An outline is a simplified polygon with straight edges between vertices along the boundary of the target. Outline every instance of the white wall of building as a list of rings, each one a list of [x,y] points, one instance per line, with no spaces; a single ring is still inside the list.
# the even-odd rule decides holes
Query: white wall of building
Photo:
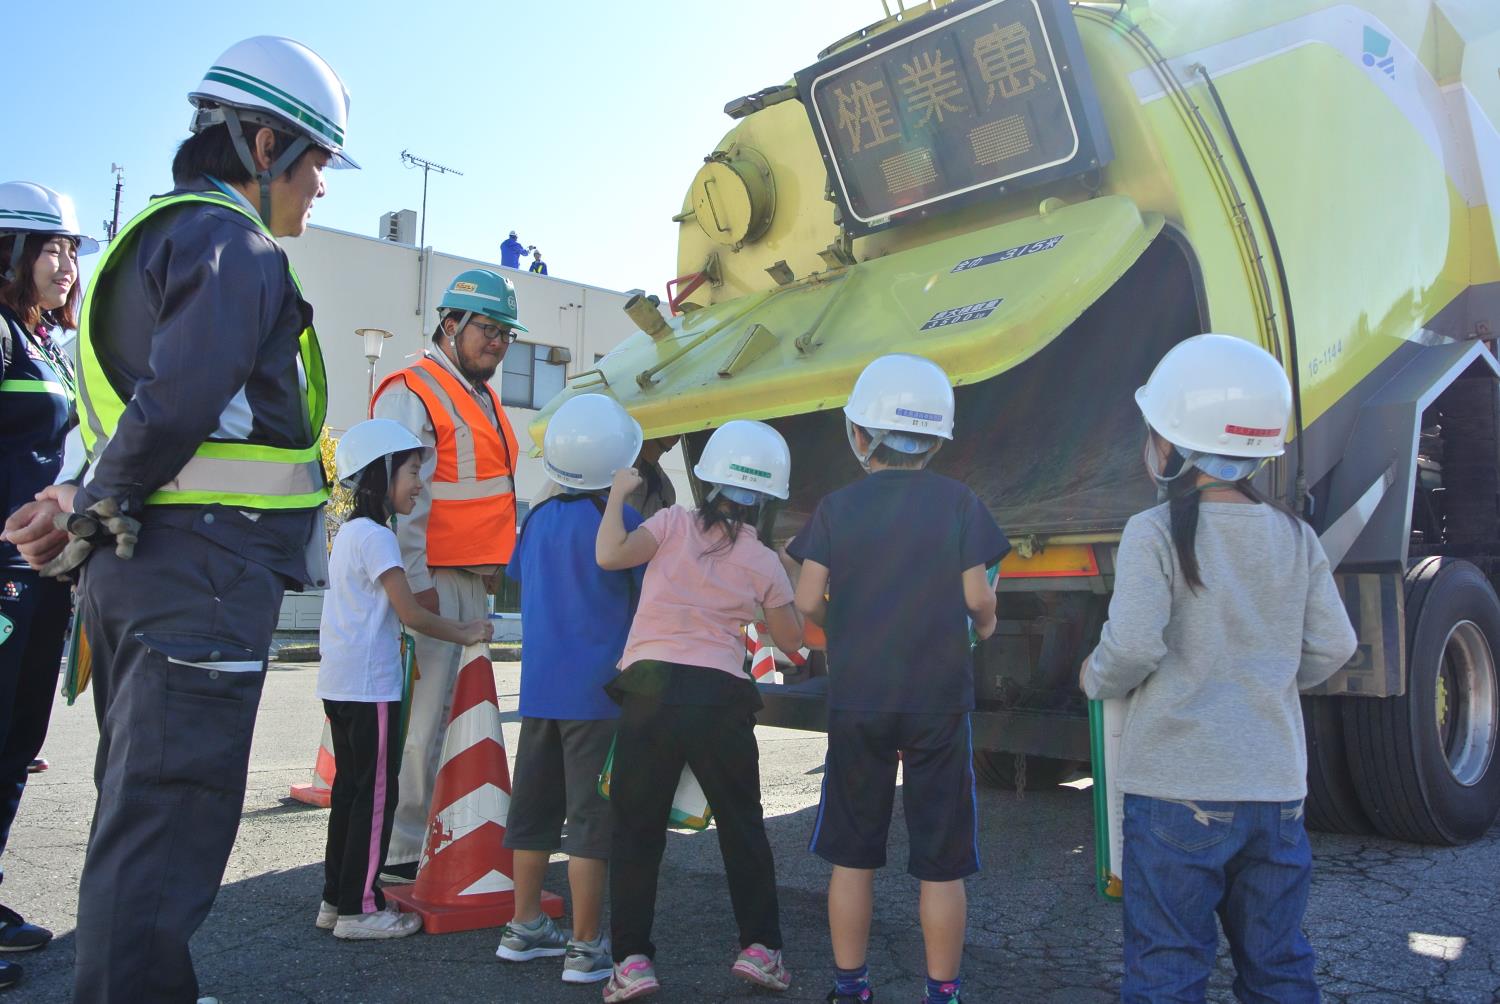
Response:
[[[336,436],[367,416],[368,369],[358,328],[375,327],[393,332],[375,369],[375,381],[411,364],[429,344],[437,319],[436,306],[452,277],[469,268],[482,267],[500,270],[499,265],[430,251],[424,282],[418,248],[314,225],[303,237],[282,241],[315,312],[314,319],[327,365],[330,390],[328,424]],[[566,367],[567,379],[592,368],[596,356],[605,354],[637,329],[622,310],[628,294],[559,278],[510,269],[503,271],[516,286],[519,319],[530,331],[510,347],[510,353],[524,352],[532,344],[567,348],[573,357]],[[506,411],[519,439],[523,455],[517,469],[517,498],[525,502],[536,497],[547,484],[539,461],[528,456],[533,445],[527,428],[537,412],[507,404]],[[691,498],[679,447],[662,460],[682,499]],[[502,389],[500,372],[490,381],[498,393]]]
[[[314,322],[325,359],[329,385],[328,425],[336,437],[368,415],[369,369],[358,328],[377,327],[392,332],[375,367],[375,383],[414,362],[428,346],[437,322],[436,306],[449,283],[459,272],[480,266],[500,271],[500,265],[430,251],[424,277],[421,256],[415,247],[323,227],[311,227],[303,237],[282,241],[314,312]],[[525,353],[534,345],[566,348],[573,359],[566,366],[566,379],[593,368],[594,361],[637,330],[622,310],[627,294],[560,278],[504,269],[516,288],[519,319],[529,330],[506,354]],[[506,404],[505,409],[522,448],[515,475],[517,498],[524,504],[538,497],[548,485],[540,460],[530,456],[533,446],[528,427],[537,410]],[[284,631],[317,630],[321,595],[288,593],[278,627]],[[692,500],[679,446],[661,460],[682,501]],[[497,393],[502,391],[502,371],[490,381]],[[507,641],[515,638],[515,625],[502,633]]]

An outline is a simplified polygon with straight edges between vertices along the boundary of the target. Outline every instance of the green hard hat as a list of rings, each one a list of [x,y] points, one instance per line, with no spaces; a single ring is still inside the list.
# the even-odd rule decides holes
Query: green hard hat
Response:
[[[438,307],[439,313],[454,310],[480,314],[507,325],[523,333],[529,330],[517,320],[517,302],[514,287],[510,279],[486,269],[469,269],[456,276],[445,291]]]

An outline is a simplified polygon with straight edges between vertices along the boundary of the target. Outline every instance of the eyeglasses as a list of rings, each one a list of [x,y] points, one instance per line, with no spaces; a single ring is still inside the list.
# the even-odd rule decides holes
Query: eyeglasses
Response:
[[[481,334],[486,341],[501,341],[507,344],[514,342],[519,334],[510,326],[471,321],[470,325]]]

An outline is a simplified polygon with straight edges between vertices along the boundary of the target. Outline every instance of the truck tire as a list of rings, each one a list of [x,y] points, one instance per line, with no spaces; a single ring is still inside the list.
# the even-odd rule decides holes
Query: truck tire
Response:
[[[1347,758],[1365,814],[1379,832],[1393,838],[1427,844],[1458,845],[1484,835],[1500,811],[1500,765],[1496,761],[1497,730],[1500,726],[1500,689],[1497,685],[1496,652],[1500,650],[1500,600],[1482,572],[1470,562],[1448,557],[1426,557],[1406,573],[1407,681],[1404,696],[1380,699],[1349,699],[1343,702]]]
[[[1347,758],[1342,705],[1348,699],[1326,696],[1301,698],[1307,749],[1307,794],[1305,817],[1308,828],[1324,832],[1364,835],[1375,832],[1360,803]]]

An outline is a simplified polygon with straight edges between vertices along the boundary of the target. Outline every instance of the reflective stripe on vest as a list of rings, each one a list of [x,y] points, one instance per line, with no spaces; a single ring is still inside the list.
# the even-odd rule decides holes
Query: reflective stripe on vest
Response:
[[[518,447],[500,402],[490,387],[484,387],[495,409],[494,423],[471,397],[462,383],[435,360],[427,359],[385,378],[374,395],[376,401],[392,383],[400,381],[421,400],[436,434],[436,466],[427,488],[432,501],[427,526],[427,564],[431,567],[466,567],[503,564],[511,560],[515,539],[514,463]]]
[[[303,400],[309,446],[288,448],[238,441],[205,440],[178,474],[148,497],[147,504],[221,504],[263,510],[314,508],[327,500],[329,494],[318,443],[327,408],[326,372],[315,330],[310,325],[299,335],[299,360],[306,382]],[[79,333],[79,392],[85,419],[80,430],[91,462],[104,451],[128,403],[112,386],[96,353],[91,333],[93,298],[137,228],[163,210],[184,203],[208,203],[240,212],[270,238],[271,234],[259,218],[231,198],[215,193],[191,193],[155,200],[121,229],[106,250],[85,296]],[[288,263],[289,274],[300,292],[300,282]]]
[[[59,382],[47,380],[27,379],[7,379],[0,382],[0,393],[6,392],[25,393],[39,393],[54,394],[68,399],[67,388]]]

